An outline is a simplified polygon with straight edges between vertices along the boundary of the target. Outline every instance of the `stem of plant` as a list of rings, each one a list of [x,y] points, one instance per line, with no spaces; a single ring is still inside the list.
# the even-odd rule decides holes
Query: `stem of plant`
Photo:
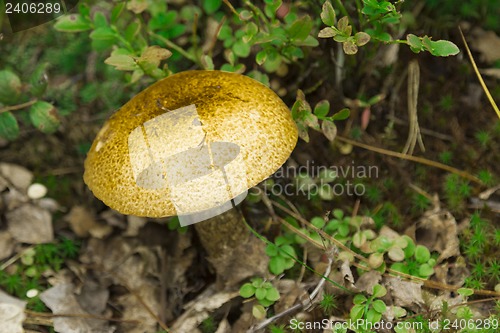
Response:
[[[162,36],[152,32],[148,32],[149,35],[157,39],[166,45],[167,47],[172,49],[178,52],[187,59],[190,60],[196,64],[201,66],[200,60],[196,58],[196,57],[189,53],[173,42],[166,38]]]
[[[0,114],[6,112],[18,110],[23,109],[32,105],[38,101],[38,99],[36,99],[20,104],[11,106],[3,107],[5,108],[0,108]]]

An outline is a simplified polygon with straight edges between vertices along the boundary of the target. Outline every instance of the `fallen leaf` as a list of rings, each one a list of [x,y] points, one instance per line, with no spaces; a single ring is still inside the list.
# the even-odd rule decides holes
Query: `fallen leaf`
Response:
[[[385,278],[385,283],[387,287],[390,291],[390,295],[393,299],[393,304],[404,308],[408,308],[417,312],[421,308],[424,303],[422,292],[422,283],[416,282],[405,281],[398,277],[389,276]]]
[[[0,260],[7,258],[13,253],[15,244],[10,233],[6,231],[0,231]]]
[[[500,38],[495,32],[491,31],[486,31],[478,27],[473,29],[471,33],[473,37],[470,41],[471,48],[481,54],[480,59],[488,63],[493,63],[500,59]]]
[[[25,193],[32,182],[33,178],[33,174],[25,168],[17,165],[6,163],[0,163],[0,174],[9,182],[15,187]]]
[[[88,210],[88,209],[82,206],[73,206],[70,211],[65,217],[65,218],[69,223],[72,229],[78,237],[87,237],[91,235],[96,238],[101,239],[108,235],[112,232],[112,227],[108,225],[97,222],[92,214]]]
[[[22,324],[25,318],[24,310],[26,306],[27,302],[22,301],[7,294],[0,290],[0,333],[22,333],[24,332]]]
[[[50,213],[44,209],[32,204],[25,204],[20,207],[5,214],[8,225],[8,230],[11,234],[13,238],[20,242],[31,244],[38,244],[51,242],[54,238],[53,234],[52,221]]]
[[[418,222],[406,230],[405,233],[415,240],[419,244],[426,246],[431,251],[437,251],[440,255],[437,261],[439,263],[448,258],[460,255],[459,243],[456,219],[447,211],[440,208],[438,204],[432,209],[426,211]]]
[[[107,321],[85,318],[89,314],[82,309],[77,300],[74,293],[74,285],[67,283],[54,286],[40,294],[40,298],[45,305],[51,309],[54,314],[72,314],[77,316],[66,317],[62,316],[53,318],[54,328],[55,332],[68,333],[91,333],[98,332],[103,333],[114,332],[114,328],[108,326]],[[82,317],[78,317],[77,315],[82,315]]]

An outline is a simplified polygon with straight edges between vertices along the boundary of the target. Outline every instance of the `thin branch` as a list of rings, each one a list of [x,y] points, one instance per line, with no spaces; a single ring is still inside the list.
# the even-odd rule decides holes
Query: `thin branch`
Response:
[[[3,107],[5,108],[0,108],[0,114],[6,112],[18,110],[23,109],[32,105],[38,101],[38,99],[36,99],[20,104],[11,106]]]
[[[490,93],[480,73],[469,48],[463,33],[460,27],[459,26],[459,31],[462,39],[464,43],[466,50],[471,62],[475,72],[482,87],[490,103],[497,114],[497,115],[500,119],[500,111],[498,107]]]
[[[403,154],[401,153],[372,146],[355,141],[341,136],[336,137],[338,140],[352,145],[358,147],[386,155],[399,158],[438,168],[458,175],[469,180],[474,182],[484,187],[484,183],[480,179],[465,171],[434,161],[421,157]]]

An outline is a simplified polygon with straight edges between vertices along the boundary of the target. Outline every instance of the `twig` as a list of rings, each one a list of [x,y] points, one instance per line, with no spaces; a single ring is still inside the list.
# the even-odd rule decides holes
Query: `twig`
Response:
[[[238,12],[236,11],[234,7],[230,2],[229,0],[223,0],[224,3],[228,6],[231,11],[232,12],[237,16],[239,16]]]
[[[321,278],[316,287],[310,295],[308,303],[303,302],[295,304],[294,306],[263,321],[251,328],[246,332],[250,333],[257,332],[257,331],[266,327],[277,320],[303,308],[307,311],[312,305],[312,303],[317,296],[324,285],[326,280],[323,278]],[[328,264],[324,274],[327,278],[330,274],[333,261],[331,257],[328,257]]]
[[[36,312],[28,310],[23,311],[29,316],[33,317],[52,318],[61,317],[75,318],[90,319],[119,322],[137,325],[141,324],[141,322],[137,320],[129,320],[117,318],[112,318],[108,317],[89,314],[65,313],[61,313],[57,314]],[[46,323],[42,325],[47,326]],[[42,324],[39,321],[38,324]]]
[[[408,85],[407,89],[408,103],[409,127],[409,131],[407,140],[402,152],[404,154],[408,154],[412,156],[417,140],[422,151],[425,152],[425,147],[424,147],[422,139],[418,122],[417,110],[418,100],[418,95],[420,79],[420,72],[418,63],[415,59],[409,63],[408,68]]]
[[[0,108],[0,114],[6,112],[18,110],[23,109],[32,105],[38,101],[38,99],[34,99],[34,100],[29,101],[21,104]]]
[[[484,183],[478,178],[469,173],[444,164],[421,157],[403,154],[401,153],[372,146],[365,144],[337,135],[336,139],[338,140],[352,145],[358,147],[386,155],[416,162],[421,164],[428,165],[434,167],[456,174],[460,176],[476,183],[484,187]]]
[[[30,246],[23,250],[18,253],[5,262],[1,265],[0,266],[0,271],[4,271],[7,267],[14,263],[20,258],[24,255],[24,253],[31,249],[34,249],[35,246]]]
[[[460,26],[459,25],[459,30],[462,40],[463,41],[468,55],[479,81],[490,103],[497,114],[497,115],[500,119],[500,111],[489,91],[480,73],[472,55]]]

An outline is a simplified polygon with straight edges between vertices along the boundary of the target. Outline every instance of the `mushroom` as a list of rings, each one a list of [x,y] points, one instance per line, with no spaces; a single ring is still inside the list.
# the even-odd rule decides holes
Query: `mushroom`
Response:
[[[274,92],[262,84],[246,76],[229,72],[196,70],[175,74],[157,82],[135,96],[115,113],[104,125],[95,139],[85,161],[84,181],[94,194],[108,206],[124,214],[152,217],[162,217],[178,215],[182,225],[197,223],[195,227],[203,245],[212,259],[219,257],[225,252],[247,242],[251,236],[242,222],[239,214],[233,207],[243,200],[248,190],[272,174],[286,161],[297,142],[298,132],[288,108]]]

